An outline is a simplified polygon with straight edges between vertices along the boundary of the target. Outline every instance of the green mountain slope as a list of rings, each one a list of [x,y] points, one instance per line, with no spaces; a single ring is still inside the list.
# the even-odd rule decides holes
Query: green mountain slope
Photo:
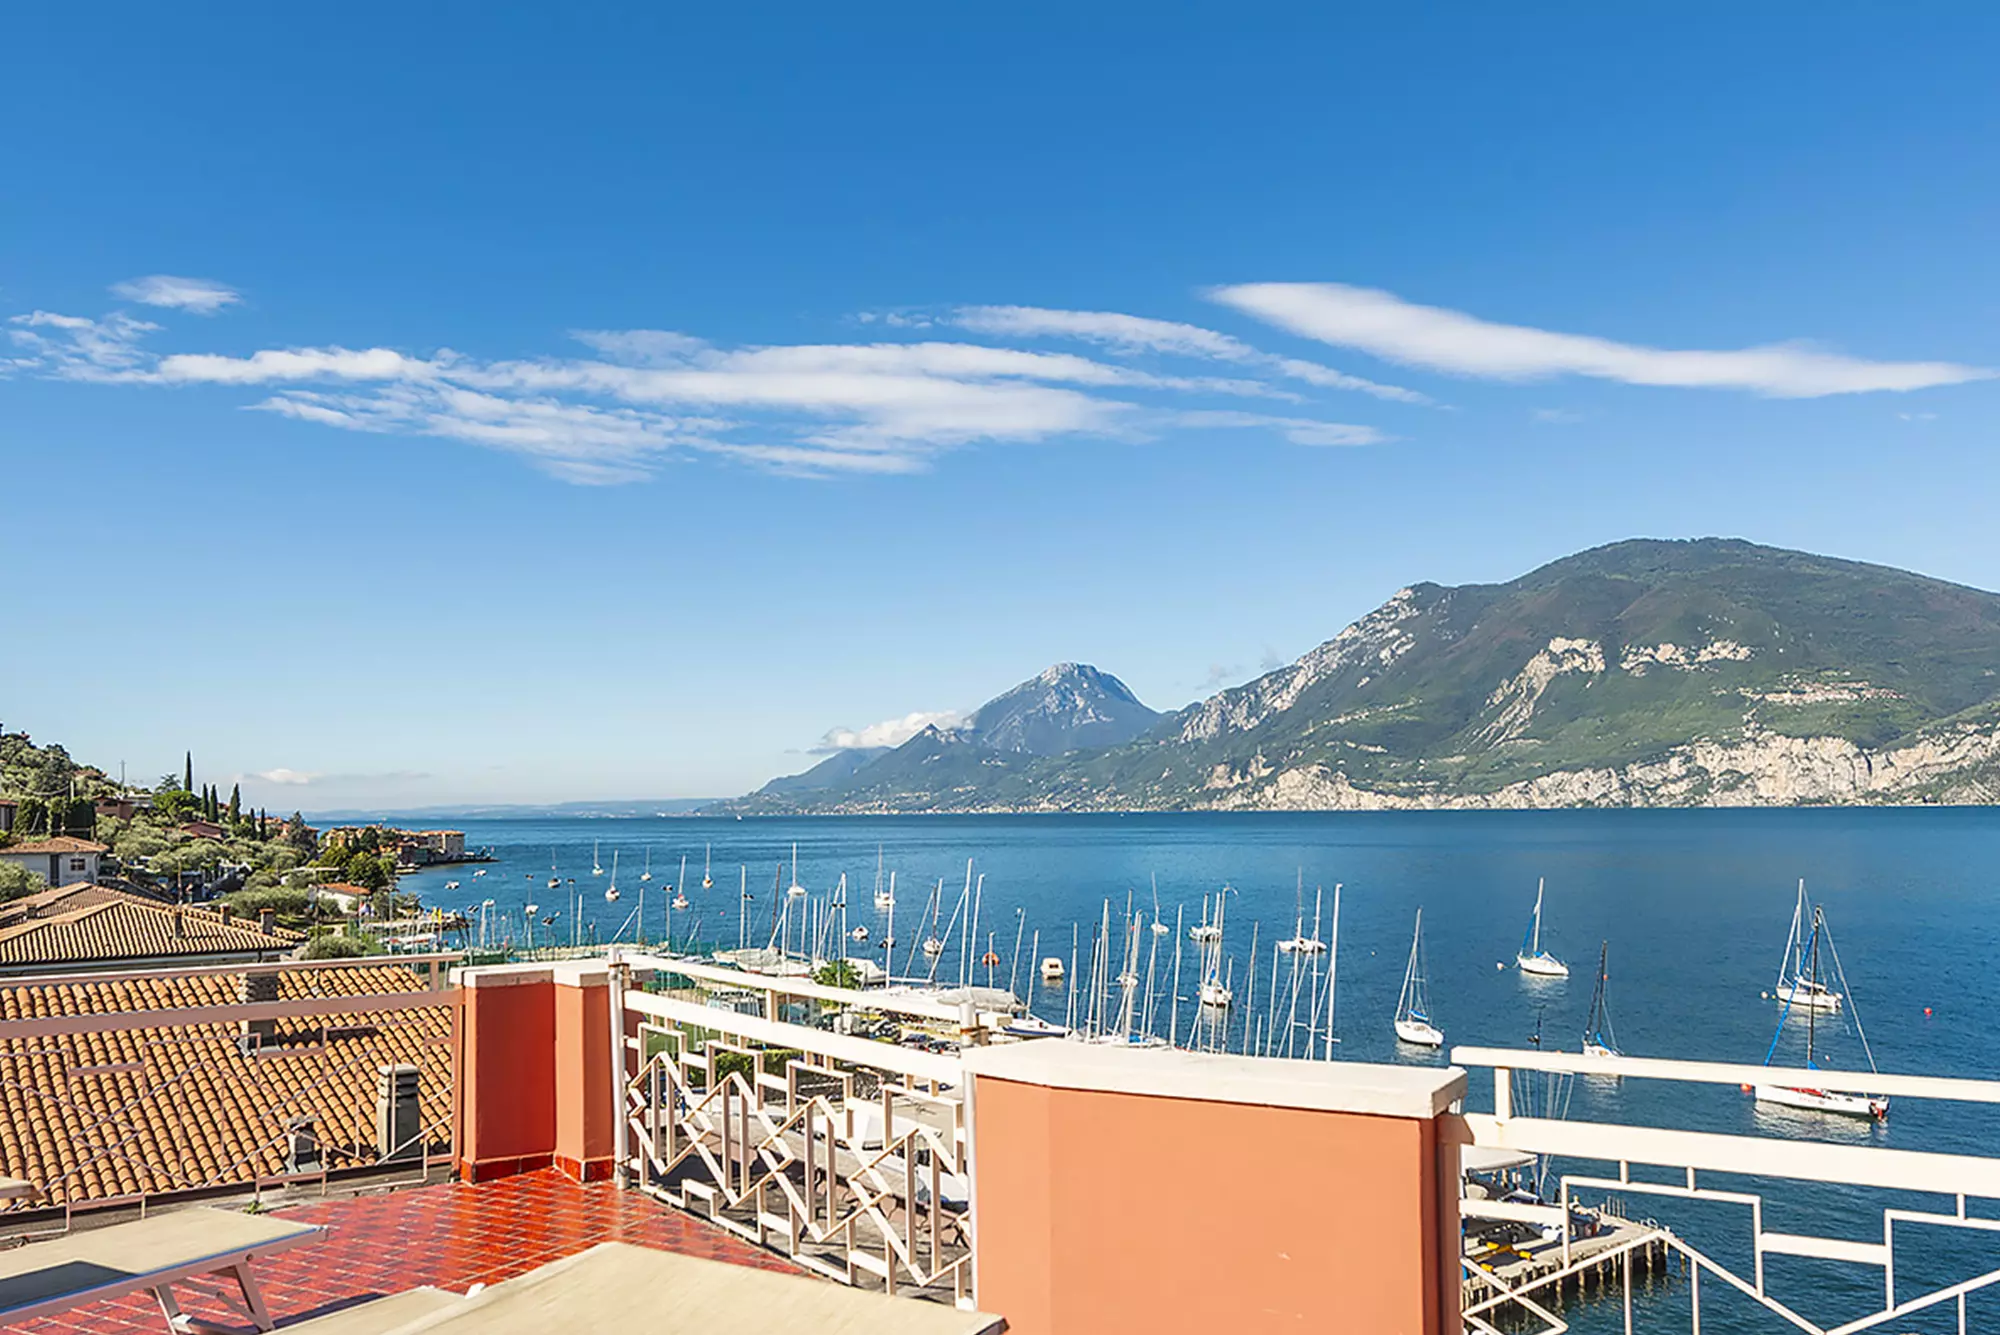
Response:
[[[2000,781],[2000,596],[1891,569],[1720,539],[1624,542],[1567,557],[1503,585],[1414,585],[1293,664],[1167,717],[1135,743],[1014,764],[934,770],[949,783],[926,786],[921,765],[905,766],[892,790],[868,781],[873,765],[857,771],[849,788],[821,794],[825,809],[1038,809],[1722,804],[1993,799]]]

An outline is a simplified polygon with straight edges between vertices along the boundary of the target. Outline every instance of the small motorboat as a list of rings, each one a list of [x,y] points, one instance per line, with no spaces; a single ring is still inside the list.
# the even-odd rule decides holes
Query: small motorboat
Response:
[[[1051,956],[1043,959],[1039,967],[1041,977],[1044,982],[1051,983],[1061,983],[1065,977],[1065,967],[1063,961],[1058,957]]]
[[[1014,1017],[1001,1031],[1012,1037],[1023,1039],[1035,1039],[1067,1036],[1070,1032],[1067,1028],[1054,1024],[1032,1015]]]

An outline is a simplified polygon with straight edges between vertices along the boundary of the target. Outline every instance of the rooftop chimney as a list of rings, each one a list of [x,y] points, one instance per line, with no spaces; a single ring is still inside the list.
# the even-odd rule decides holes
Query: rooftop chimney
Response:
[[[376,1143],[380,1160],[392,1161],[416,1158],[422,1155],[419,1092],[419,1068],[414,1065],[398,1064],[379,1067],[376,1113]]]
[[[177,903],[172,906],[171,915],[172,935],[177,939],[185,939],[186,932],[183,905]]]
[[[322,1165],[319,1141],[316,1132],[316,1121],[309,1115],[301,1114],[290,1119],[287,1126],[287,1150],[285,1170],[289,1175],[317,1172]]]
[[[258,924],[259,930],[267,934],[274,934],[276,926],[275,920],[276,910],[270,907],[263,907],[258,914]]]
[[[242,974],[239,986],[239,1003],[252,1004],[274,1002],[279,999],[279,981],[276,973],[265,972]],[[239,1048],[247,1054],[266,1044],[274,1042],[277,1034],[277,1021],[273,1019],[251,1019],[243,1021],[239,1042]]]

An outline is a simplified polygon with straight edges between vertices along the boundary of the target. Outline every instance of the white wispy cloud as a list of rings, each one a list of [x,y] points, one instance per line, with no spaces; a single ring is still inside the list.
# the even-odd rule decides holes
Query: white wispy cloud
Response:
[[[708,457],[794,475],[906,473],[923,469],[940,452],[961,447],[1090,437],[1141,440],[1204,426],[1254,427],[1302,444],[1355,443],[1379,437],[1369,428],[1318,421],[1308,414],[1185,413],[1188,400],[1302,400],[1270,366],[1224,357],[1240,375],[1188,374],[1063,351],[924,337],[913,341],[725,347],[686,332],[648,329],[576,331],[585,355],[486,360],[443,349],[420,353],[388,347],[305,346],[232,353],[150,350],[144,341],[160,327],[119,312],[97,320],[35,311],[6,325],[14,356],[0,361],[0,370],[63,379],[257,391],[243,407],[335,429],[449,439],[513,454],[570,483],[613,484],[646,479],[667,457]],[[881,322],[896,328],[917,328],[914,318]]]
[[[1021,306],[976,306],[960,308],[954,315],[955,323],[972,332],[1012,338],[1058,337],[1089,341],[1122,353],[1151,353],[1205,359],[1258,368],[1322,388],[1350,390],[1393,401],[1426,403],[1427,397],[1414,391],[1361,378],[1307,361],[1265,353],[1231,336],[1194,325],[1120,313],[1066,310]]]
[[[1875,391],[1906,391],[1992,378],[1992,370],[1944,362],[1889,362],[1865,360],[1794,344],[1717,351],[1660,349],[1601,338],[1491,322],[1459,311],[1415,304],[1388,292],[1330,283],[1256,283],[1215,288],[1210,295],[1221,303],[1299,335],[1399,363],[1463,376],[1512,381],[1579,375],[1638,385],[1741,389],[1776,397],[1809,397]]]
[[[106,381],[130,377],[148,364],[152,357],[141,345],[142,338],[160,327],[119,312],[97,320],[40,311],[10,317],[6,333],[16,356],[0,360],[0,370],[44,374],[58,378],[85,381]]]
[[[1186,410],[1174,414],[1174,422],[1187,428],[1260,429],[1275,430],[1292,443],[1315,446],[1352,446],[1385,443],[1394,438],[1371,426],[1330,422],[1277,415],[1225,410]]]
[[[286,786],[308,786],[324,776],[317,773],[300,771],[282,767],[254,773],[250,777],[274,784]]]
[[[839,727],[829,730],[813,750],[814,754],[829,754],[843,750],[900,746],[928,727],[935,726],[947,729],[963,726],[967,716],[959,711],[912,712],[903,717],[886,720],[858,729]]]
[[[234,289],[212,280],[164,275],[150,275],[114,284],[110,290],[117,297],[151,306],[185,310],[202,315],[210,315],[241,300],[240,294]]]

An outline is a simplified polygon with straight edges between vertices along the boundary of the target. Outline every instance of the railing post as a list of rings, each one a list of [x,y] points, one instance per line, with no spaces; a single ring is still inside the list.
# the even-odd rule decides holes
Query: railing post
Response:
[[[1506,1121],[1512,1116],[1511,1087],[1511,1071],[1504,1067],[1495,1067],[1494,1072],[1494,1117],[1496,1121]]]
[[[627,1185],[629,1149],[629,1122],[627,1110],[627,1085],[625,1023],[625,993],[628,967],[622,960],[620,947],[614,943],[609,949],[608,1007],[611,1048],[609,1071],[611,1082],[614,1162],[612,1180],[620,1190]]]

